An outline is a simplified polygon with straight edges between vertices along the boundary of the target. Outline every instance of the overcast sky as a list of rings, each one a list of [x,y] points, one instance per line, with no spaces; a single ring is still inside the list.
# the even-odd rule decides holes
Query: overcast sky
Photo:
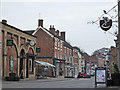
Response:
[[[109,48],[111,46],[115,46],[115,41],[114,43],[115,36],[107,32],[106,33],[102,30],[99,27],[99,25],[93,24],[87,24],[87,22],[92,21],[94,21],[98,19],[99,16],[103,14],[103,10],[105,10],[107,11],[117,4],[117,0],[72,0],[29,0],[29,2],[25,0],[5,0],[3,1],[2,2],[2,12],[1,10],[2,15],[0,18],[5,19],[8,21],[8,24],[12,25],[22,30],[35,30],[37,27],[38,23],[38,19],[39,17],[44,20],[44,27],[48,29],[50,25],[54,25],[57,30],[64,31],[66,32],[66,40],[71,43],[71,45],[80,47],[82,49],[86,52],[91,55],[92,54],[94,50],[99,49],[103,47]],[[111,27],[110,32],[114,32],[116,28],[112,28]],[[115,11],[111,11],[110,15],[115,15]],[[40,16],[39,14],[40,12]]]

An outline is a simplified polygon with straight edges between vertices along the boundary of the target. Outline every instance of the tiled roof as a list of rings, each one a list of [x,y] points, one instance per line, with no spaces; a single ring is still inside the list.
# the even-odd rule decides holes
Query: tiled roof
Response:
[[[71,49],[73,49],[73,48],[68,42],[64,41],[63,44],[65,46]]]
[[[44,29],[55,37],[56,37],[61,40],[62,40],[61,37],[58,36],[52,33],[47,29],[43,27],[42,28]],[[73,49],[73,48],[68,42],[64,41],[63,45],[71,49]],[[31,30],[27,31],[23,31],[30,34],[33,34],[35,30]]]
[[[23,31],[11,25],[7,24],[1,22],[2,24],[14,29],[16,29],[16,30],[29,35],[35,37],[37,37],[33,35]]]
[[[29,30],[27,31],[27,30],[23,32],[25,32],[32,35],[32,33],[36,30]]]

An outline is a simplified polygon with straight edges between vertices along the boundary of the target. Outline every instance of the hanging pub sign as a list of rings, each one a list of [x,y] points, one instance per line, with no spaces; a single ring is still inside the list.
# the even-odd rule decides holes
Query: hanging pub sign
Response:
[[[99,23],[100,23],[100,26],[102,30],[107,31],[111,28],[112,24],[112,20],[109,15],[105,14],[101,19]]]
[[[7,46],[13,46],[13,40],[7,40]]]

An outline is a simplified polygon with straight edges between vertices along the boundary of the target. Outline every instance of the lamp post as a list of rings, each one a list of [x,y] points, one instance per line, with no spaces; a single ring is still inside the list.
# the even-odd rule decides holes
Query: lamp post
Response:
[[[118,0],[118,67],[120,71],[120,0]]]

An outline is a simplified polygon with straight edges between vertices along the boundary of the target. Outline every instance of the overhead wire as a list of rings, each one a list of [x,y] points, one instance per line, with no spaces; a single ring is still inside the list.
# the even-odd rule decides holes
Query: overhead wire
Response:
[[[98,18],[97,20],[91,22],[93,25],[95,22],[95,25],[97,21],[98,22],[101,18],[101,17],[105,15],[105,13],[103,14],[99,17]],[[116,5],[106,12],[107,15],[110,11],[112,11],[117,5],[118,7],[118,4]],[[119,15],[117,15],[113,18],[115,18]],[[88,21],[88,23],[89,23],[89,22]]]

